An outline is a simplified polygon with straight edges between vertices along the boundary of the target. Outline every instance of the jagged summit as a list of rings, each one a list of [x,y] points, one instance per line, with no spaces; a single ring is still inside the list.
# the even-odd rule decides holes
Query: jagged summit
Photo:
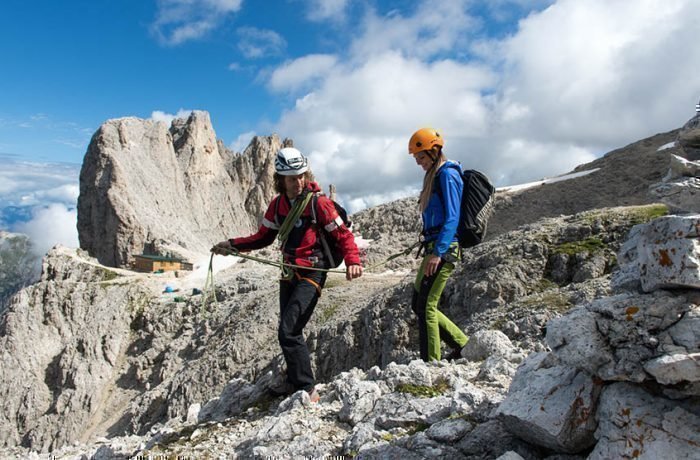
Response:
[[[80,194],[78,200],[78,229],[80,246],[104,264],[111,266],[127,266],[135,255],[148,250],[156,252],[166,251],[188,256],[194,253],[206,253],[213,243],[234,234],[247,232],[256,227],[266,205],[273,195],[272,174],[274,166],[273,155],[285,142],[275,135],[254,138],[242,154],[235,154],[218,141],[207,112],[195,111],[186,119],[175,119],[170,126],[162,122],[131,117],[111,120],[104,123],[93,136],[84,159],[80,177]]]

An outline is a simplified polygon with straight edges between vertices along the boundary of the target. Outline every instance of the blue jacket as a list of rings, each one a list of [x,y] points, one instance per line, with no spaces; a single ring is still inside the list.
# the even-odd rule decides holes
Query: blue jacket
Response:
[[[458,241],[456,234],[460,215],[460,208],[463,186],[461,175],[462,169],[458,163],[448,160],[436,173],[435,181],[439,183],[444,203],[437,191],[438,184],[434,182],[432,193],[426,208],[422,213],[423,229],[426,242],[437,241],[432,252],[436,256],[443,257],[448,251],[449,247],[452,242]],[[428,234],[424,233],[429,230]]]

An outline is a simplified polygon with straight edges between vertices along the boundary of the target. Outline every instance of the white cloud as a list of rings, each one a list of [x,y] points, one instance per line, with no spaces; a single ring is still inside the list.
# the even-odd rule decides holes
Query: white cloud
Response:
[[[19,161],[6,157],[0,156],[0,209],[10,206],[32,206],[50,203],[61,203],[68,206],[74,206],[78,196],[78,180],[80,165],[60,163],[36,163]]]
[[[700,59],[700,49],[693,44],[697,38],[697,25],[700,21],[700,10],[695,2],[682,0],[637,2],[593,0],[585,2],[562,0],[542,12],[524,19],[517,34],[502,44],[506,71],[502,88],[501,107],[521,107],[529,114],[509,128],[542,139],[611,146],[643,136],[654,134],[655,130],[675,128],[683,120],[680,115],[689,95],[697,91],[697,63]]]
[[[312,56],[301,57],[270,72],[268,84],[272,91],[286,90],[298,95],[293,106],[283,113],[274,129],[310,156],[312,168],[324,186],[333,182],[352,207],[375,203],[377,197],[386,197],[419,187],[422,174],[406,153],[407,138],[420,126],[432,126],[441,130],[446,139],[446,154],[466,166],[482,169],[502,186],[565,173],[607,151],[643,137],[680,126],[691,115],[697,94],[697,64],[700,60],[700,48],[695,45],[700,12],[692,0],[647,0],[631,3],[624,0],[606,0],[537,2],[538,6],[553,4],[542,11],[526,12],[517,29],[503,39],[490,37],[480,20],[469,15],[473,2],[424,0],[410,14],[395,12],[381,16],[371,10],[363,18],[356,36],[350,38],[347,56],[338,56],[335,64],[314,68]]]
[[[326,21],[327,20],[340,21],[344,20],[346,9],[348,5],[348,0],[309,0],[307,7],[307,19],[316,22]]]
[[[229,144],[228,148],[237,153],[243,152],[245,148],[249,145],[252,139],[256,134],[254,131],[250,131],[241,134],[232,142]]]
[[[191,115],[192,110],[182,109],[181,107],[176,114],[172,114],[161,111],[153,111],[150,118],[155,121],[163,122],[170,125],[174,119],[178,118],[182,118],[186,119]]]
[[[61,204],[55,203],[45,207],[36,209],[31,220],[27,222],[18,225],[15,230],[30,237],[33,244],[33,250],[39,255],[43,255],[51,248],[57,244],[61,244],[70,247],[79,247],[77,227],[77,210],[74,208],[69,208]]]
[[[337,57],[333,55],[321,54],[311,54],[284,64],[273,71],[269,79],[269,87],[274,91],[295,91],[314,81],[327,75],[337,63]]]
[[[245,57],[249,59],[256,59],[280,55],[287,45],[286,40],[280,35],[274,31],[252,27],[241,27],[236,31],[239,37],[238,48]]]
[[[151,26],[151,30],[161,43],[168,45],[177,45],[190,40],[199,39],[220,25],[227,16],[240,10],[243,0],[158,0],[158,10],[155,21]]]
[[[452,52],[458,47],[467,47],[466,38],[478,29],[479,22],[467,14],[466,10],[469,0],[444,1],[440,0],[425,0],[420,2],[415,12],[411,16],[405,17],[395,10],[383,17],[378,16],[372,9],[368,12],[361,26],[361,35],[354,40],[351,47],[351,53],[355,59],[365,59],[370,56],[384,53],[388,51],[399,52],[406,56],[413,56],[428,59],[446,52]]]

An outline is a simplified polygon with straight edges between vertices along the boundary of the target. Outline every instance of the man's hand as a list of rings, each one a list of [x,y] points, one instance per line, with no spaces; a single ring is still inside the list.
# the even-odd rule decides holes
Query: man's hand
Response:
[[[346,268],[346,279],[349,281],[355,278],[362,276],[363,270],[362,266],[360,265],[351,265],[347,267]]]
[[[236,248],[231,245],[230,241],[226,240],[216,244],[210,251],[215,254],[222,255],[230,255],[236,252]]]
[[[429,254],[425,267],[424,272],[426,276],[433,276],[437,271],[439,265],[441,261],[440,257],[433,254]]]

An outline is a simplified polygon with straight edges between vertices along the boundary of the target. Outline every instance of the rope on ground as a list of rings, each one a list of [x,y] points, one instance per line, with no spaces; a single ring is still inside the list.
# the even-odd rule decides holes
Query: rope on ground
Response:
[[[210,259],[207,275],[203,289],[202,296],[202,300],[201,309],[203,313],[212,303],[214,306],[214,310],[217,306],[217,304],[213,272],[213,259],[214,255],[212,252]]]

